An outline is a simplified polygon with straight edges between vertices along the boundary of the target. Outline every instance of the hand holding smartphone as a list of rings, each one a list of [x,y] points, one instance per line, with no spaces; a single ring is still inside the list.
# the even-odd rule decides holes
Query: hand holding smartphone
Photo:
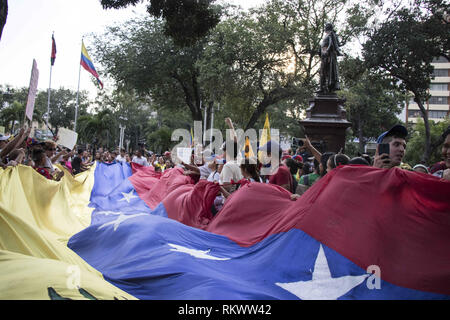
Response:
[[[387,154],[389,157],[390,151],[389,144],[386,143],[382,143],[378,145],[378,155]]]

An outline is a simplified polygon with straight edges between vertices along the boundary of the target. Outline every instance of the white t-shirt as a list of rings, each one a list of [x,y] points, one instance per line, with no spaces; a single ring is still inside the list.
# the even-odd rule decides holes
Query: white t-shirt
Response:
[[[126,162],[126,157],[122,157],[120,154],[114,159],[117,161]]]
[[[149,165],[146,158],[145,157],[141,157],[139,158],[136,156],[134,156],[132,160],[132,162],[145,166],[149,166]]]
[[[243,178],[240,167],[237,162],[238,161],[228,161],[230,162],[226,162],[224,166],[220,175],[220,182],[221,184],[226,183],[230,183],[232,179],[235,182],[237,182]]]
[[[200,173],[200,179],[207,179],[212,171],[209,167],[208,164],[205,164],[199,167]]]
[[[220,174],[216,171],[212,172],[211,172],[207,179],[207,181],[212,182],[219,182],[220,180]]]
[[[46,156],[46,161],[44,167],[49,169],[51,174],[53,174],[53,173],[55,170],[55,168],[54,168],[50,158]]]

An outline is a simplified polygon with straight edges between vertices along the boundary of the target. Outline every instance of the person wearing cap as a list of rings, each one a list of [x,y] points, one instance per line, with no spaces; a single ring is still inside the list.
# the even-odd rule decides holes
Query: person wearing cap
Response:
[[[413,167],[413,171],[422,173],[427,174],[429,174],[429,170],[428,169],[425,165],[421,164],[418,164]]]
[[[272,173],[269,178],[269,183],[278,185],[293,193],[296,191],[293,188],[293,178],[289,169],[279,161],[282,157],[282,153],[281,149],[279,145],[276,141],[269,140],[266,144],[259,148],[259,151],[263,151],[267,156],[267,160],[265,166],[268,167],[270,166],[272,170]],[[278,161],[279,165],[272,167],[273,164],[272,159],[272,150],[277,151],[278,149]]]
[[[378,146],[373,162],[373,166],[379,168],[389,168],[398,167],[403,169],[412,170],[411,166],[407,164],[402,162],[403,158],[405,154],[406,146],[406,138],[408,134],[407,130],[404,126],[400,125],[395,125],[389,130],[383,133],[378,137],[377,141],[378,145],[382,143],[389,144],[389,154],[378,154]]]

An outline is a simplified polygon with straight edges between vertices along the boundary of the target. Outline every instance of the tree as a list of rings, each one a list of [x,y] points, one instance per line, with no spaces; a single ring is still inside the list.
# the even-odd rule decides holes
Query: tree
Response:
[[[147,140],[152,151],[153,151],[158,154],[162,154],[165,151],[171,150],[171,148],[175,143],[171,141],[171,139],[172,129],[169,128],[164,126],[154,131],[147,134]]]
[[[242,126],[246,129],[253,127],[269,107],[285,102],[297,103],[291,107],[292,114],[300,114],[300,110],[307,108],[309,99],[313,94],[315,88],[319,61],[316,57],[325,22],[336,22],[339,14],[346,17],[345,23],[338,24],[342,31],[343,44],[361,33],[372,11],[356,5],[352,6],[349,1],[286,1],[272,0],[264,6],[246,13],[230,13],[230,17],[219,24],[209,38],[209,45],[205,50],[204,58],[200,61],[202,81],[210,95],[221,97],[226,100],[234,99],[230,96],[240,95],[242,103],[241,110],[246,117],[242,120],[247,122]]]
[[[2,35],[3,29],[6,23],[8,11],[8,4],[7,0],[0,0],[0,40]]]
[[[113,146],[112,139],[111,139],[114,134],[114,130],[117,126],[115,119],[111,111],[106,109],[101,111],[96,114],[92,115],[88,115],[88,114],[80,116],[79,121],[79,128],[80,136],[84,141],[92,144],[95,137],[99,146],[103,146],[108,147]]]
[[[429,97],[428,90],[433,70],[431,63],[435,57],[448,56],[449,48],[449,26],[443,17],[445,7],[443,1],[437,0],[416,0],[416,6],[409,8],[403,8],[392,13],[389,20],[385,21],[378,27],[368,34],[368,40],[363,46],[363,54],[368,67],[385,74],[398,80],[398,86],[404,91],[412,92],[415,101],[418,105],[424,120],[425,130],[425,149],[421,160],[428,163],[431,153],[431,137],[427,111],[424,104]]]
[[[402,104],[405,99],[403,94],[392,85],[391,79],[383,77],[376,73],[372,73],[365,69],[364,62],[356,58],[346,58],[340,65],[340,72],[343,82],[343,90],[338,94],[346,98],[345,106],[347,111],[347,115],[352,124],[352,128],[359,141],[359,152],[363,153],[366,142],[372,138],[373,139],[399,122],[396,115],[400,113],[402,109]]]
[[[172,40],[164,35],[162,22],[155,20],[146,19],[131,21],[119,28],[110,26],[106,34],[95,37],[95,55],[100,62],[117,83],[119,87],[135,90],[140,97],[150,97],[155,105],[162,106],[187,106],[191,113],[192,119],[202,121],[201,98],[201,89],[198,79],[198,70],[196,63],[203,50],[199,43],[191,47],[181,48],[175,46]]]
[[[19,122],[20,125],[22,125],[25,117],[25,109],[27,101],[28,95],[28,88],[24,87],[20,88],[14,88],[8,85],[4,86],[6,87],[0,86],[0,118],[3,125],[5,126],[6,130],[12,129],[12,127],[15,121]],[[33,121],[42,122],[41,118],[42,114],[36,107],[33,114]]]
[[[165,19],[164,30],[165,34],[171,37],[178,46],[189,46],[195,44],[198,40],[202,38],[219,23],[220,17],[220,13],[219,8],[212,5],[215,0],[202,0],[198,1],[186,0],[150,0],[147,9],[149,14],[155,17]],[[100,0],[104,9],[115,8],[113,9],[123,8],[131,5],[135,5],[141,0]]]
[[[273,0],[264,7],[250,13],[234,12],[232,6],[224,11],[224,20],[205,38],[188,47],[181,48],[164,35],[164,25],[156,19],[133,20],[120,27],[110,27],[106,33],[95,37],[96,48],[95,53],[97,58],[120,87],[136,90],[140,96],[150,98],[155,109],[182,110],[187,107],[193,120],[206,121],[209,126],[209,119],[203,119],[203,107],[221,106],[221,112],[216,113],[217,119],[226,113],[233,115],[238,125],[246,129],[254,126],[269,107],[277,106],[278,110],[290,110],[292,115],[299,116],[308,105],[308,99],[312,96],[316,82],[318,61],[315,57],[326,20],[333,21],[345,9],[350,20],[342,28],[345,41],[359,34],[372,11],[361,8],[357,10],[346,0],[328,0],[304,3],[299,9],[297,1],[285,1]]]
[[[76,92],[69,89],[60,88],[58,89],[51,89],[50,102],[49,124],[52,128],[53,134],[57,135],[59,128],[63,127],[72,129],[75,117],[76,99]],[[39,91],[36,98],[35,107],[35,112],[39,112],[42,115],[47,112],[48,106],[48,90],[44,91]],[[79,102],[78,115],[81,116],[86,114],[89,103],[86,90],[79,93]]]
[[[404,161],[412,165],[423,163],[422,156],[425,150],[425,147],[423,142],[425,137],[425,126],[423,120],[419,119],[419,121],[415,124],[413,128],[409,129],[410,137],[408,141]],[[429,123],[432,146],[430,157],[428,162],[424,163],[425,164],[431,165],[442,160],[441,148],[439,148],[443,141],[442,135],[444,131],[450,128],[450,120],[448,117],[442,121],[435,123],[434,121],[430,121]]]

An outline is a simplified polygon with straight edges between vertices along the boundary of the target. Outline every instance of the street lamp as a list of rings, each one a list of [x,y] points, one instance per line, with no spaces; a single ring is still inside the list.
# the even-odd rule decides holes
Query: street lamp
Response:
[[[120,151],[123,147],[124,137],[124,131],[126,128],[126,126],[121,123],[119,124],[120,132],[119,145],[119,149]],[[125,117],[120,116],[119,119],[121,121],[126,121],[129,120]]]

